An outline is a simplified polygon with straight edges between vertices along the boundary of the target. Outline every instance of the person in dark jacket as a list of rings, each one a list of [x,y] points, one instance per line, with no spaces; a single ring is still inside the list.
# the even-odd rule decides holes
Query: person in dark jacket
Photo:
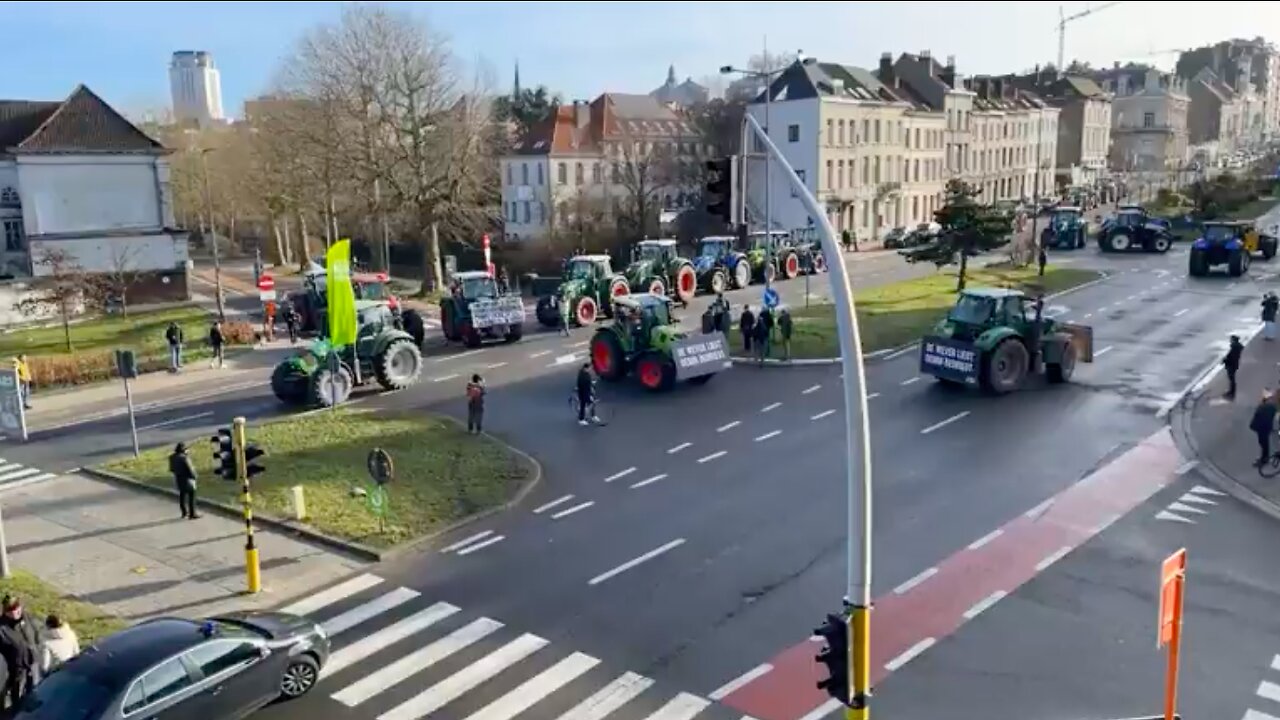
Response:
[[[768,308],[762,309],[756,324],[756,352],[761,362],[770,355],[771,349],[772,333],[775,324],[773,314]]]
[[[1230,336],[1230,343],[1228,351],[1222,362],[1227,374],[1229,383],[1229,388],[1224,397],[1234,400],[1237,392],[1237,381],[1236,377],[1244,347],[1241,343],[1237,335]]]
[[[789,309],[783,308],[779,316],[778,325],[780,336],[784,350],[784,357],[786,361],[790,361],[791,357],[791,340],[793,329],[793,321]]]
[[[291,303],[285,308],[284,318],[291,344],[297,344],[299,326],[301,318],[295,307]]]
[[[589,407],[592,413],[592,420],[596,420],[594,405],[594,380],[588,363],[583,363],[576,377],[576,391],[578,406],[578,424],[584,426],[588,425],[587,414]]]
[[[486,389],[480,374],[473,374],[471,381],[467,384],[466,391],[468,406],[468,433],[480,434],[482,429]]]
[[[13,708],[18,706],[21,700],[40,680],[41,641],[39,628],[24,616],[23,607],[17,597],[6,595],[3,600],[3,614],[0,618],[0,652],[8,675],[4,693]]]
[[[208,338],[213,355],[211,363],[211,368],[222,368],[224,365],[224,350],[225,338],[220,322],[214,322],[211,327],[209,333]]]
[[[1255,465],[1260,467],[1268,461],[1271,455],[1270,440],[1275,428],[1275,422],[1277,411],[1276,402],[1268,393],[1264,392],[1261,400],[1255,410],[1251,419],[1250,428],[1256,434],[1260,450],[1260,456]]]
[[[751,311],[749,305],[745,305],[739,320],[739,326],[743,341],[744,352],[750,353],[752,348],[752,341],[755,331],[756,320],[754,315]]]
[[[180,442],[175,445],[174,451],[169,458],[169,468],[179,496],[181,518],[196,519],[200,517],[196,510],[197,474],[191,459],[187,453],[185,443]]]
[[[1269,342],[1274,340],[1276,336],[1276,326],[1277,314],[1280,309],[1280,297],[1277,297],[1275,293],[1268,291],[1264,296],[1261,305],[1261,318],[1264,324],[1264,339]]]
[[[165,335],[166,341],[169,349],[170,365],[170,371],[175,373],[181,370],[182,366],[182,348],[184,340],[182,329],[176,322],[170,322],[166,330]]]

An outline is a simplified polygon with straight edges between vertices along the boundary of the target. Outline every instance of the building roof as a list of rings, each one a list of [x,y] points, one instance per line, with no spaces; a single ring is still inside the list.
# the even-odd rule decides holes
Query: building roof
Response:
[[[650,141],[691,139],[699,135],[697,128],[684,114],[648,95],[613,93],[604,93],[589,103],[579,101],[569,105],[559,105],[549,118],[530,132],[528,137],[514,146],[513,151],[520,155],[596,155],[601,152],[603,143],[627,138]]]
[[[837,97],[845,99],[889,103],[907,101],[885,85],[872,73],[862,68],[834,63],[796,60],[773,81],[768,91],[772,102],[823,97]],[[763,103],[765,95],[763,91],[752,103]]]
[[[1215,73],[1209,67],[1204,67],[1196,74],[1194,81],[1199,83],[1204,87],[1222,103],[1229,103],[1234,102],[1237,98],[1237,93],[1229,86]]]
[[[672,103],[684,106],[690,106],[707,101],[709,94],[708,89],[688,78],[683,82],[677,82],[674,66],[670,66],[666,81],[663,85],[648,94],[663,103]]]
[[[981,112],[1009,112],[1047,108],[1048,104],[1036,93],[1019,87],[1011,77],[975,76],[967,80],[968,88],[977,94],[974,100],[974,110]]]
[[[0,101],[0,152],[15,153],[138,153],[157,154],[167,152],[162,145],[141,131],[85,86],[80,85],[62,102]]]
[[[1065,85],[1081,97],[1090,98],[1104,98],[1106,94],[1099,85],[1090,78],[1077,75],[1068,75],[1063,78]]]

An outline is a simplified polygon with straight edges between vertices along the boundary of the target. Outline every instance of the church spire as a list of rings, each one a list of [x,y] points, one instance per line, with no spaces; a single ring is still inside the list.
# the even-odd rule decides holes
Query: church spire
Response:
[[[512,98],[518,98],[521,94],[521,90],[519,68],[518,59],[515,63],[514,72],[514,80]]]
[[[669,68],[666,84],[674,86],[676,83],[676,76],[673,63]]]

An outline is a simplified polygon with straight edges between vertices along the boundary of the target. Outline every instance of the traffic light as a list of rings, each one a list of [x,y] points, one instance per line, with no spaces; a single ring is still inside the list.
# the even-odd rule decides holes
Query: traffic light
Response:
[[[826,644],[822,651],[814,657],[816,661],[826,666],[829,677],[816,683],[818,689],[826,691],[830,696],[848,706],[850,698],[848,657],[849,659],[848,628],[846,620],[843,616],[829,613],[823,626],[814,630],[814,634],[822,637]]]
[[[255,460],[264,456],[266,452],[261,449],[254,443],[247,443],[244,448],[245,464],[245,477],[250,479],[257,474],[265,471],[265,467],[261,465],[255,464]]]
[[[721,219],[727,224],[733,221],[733,196],[735,161],[734,156],[706,161],[706,167],[712,177],[706,185],[707,199],[706,209],[708,213]]]
[[[224,479],[234,481],[236,477],[236,463],[231,428],[219,428],[216,435],[211,438],[214,448],[213,456],[215,463],[214,474]]]

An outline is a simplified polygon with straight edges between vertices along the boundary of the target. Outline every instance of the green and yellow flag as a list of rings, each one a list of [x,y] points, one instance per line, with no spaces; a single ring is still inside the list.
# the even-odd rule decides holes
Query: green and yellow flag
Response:
[[[326,282],[329,341],[335,348],[355,344],[358,326],[355,304],[355,294],[351,279],[350,258],[350,240],[344,239],[331,246],[326,253]]]

